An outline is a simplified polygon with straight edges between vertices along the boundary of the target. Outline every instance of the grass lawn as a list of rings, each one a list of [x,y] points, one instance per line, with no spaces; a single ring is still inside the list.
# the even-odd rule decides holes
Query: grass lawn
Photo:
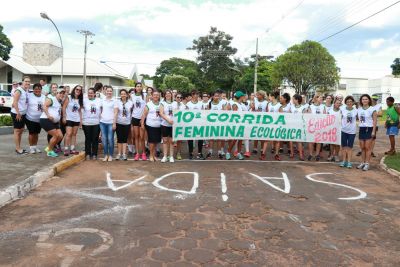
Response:
[[[398,171],[400,171],[400,154],[398,153],[395,155],[391,156],[387,156],[385,159],[384,163],[390,168],[394,169]]]

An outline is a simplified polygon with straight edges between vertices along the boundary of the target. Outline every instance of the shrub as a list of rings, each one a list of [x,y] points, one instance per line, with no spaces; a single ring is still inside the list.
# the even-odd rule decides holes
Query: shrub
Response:
[[[2,115],[4,116],[0,116],[0,126],[11,126],[13,125],[11,116],[7,115]]]

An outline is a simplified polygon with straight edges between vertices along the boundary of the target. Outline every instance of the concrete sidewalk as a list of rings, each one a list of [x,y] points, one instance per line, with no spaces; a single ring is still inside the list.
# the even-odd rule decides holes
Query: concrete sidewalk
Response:
[[[39,138],[38,146],[43,153],[35,154],[19,155],[15,153],[15,148],[13,135],[0,135],[0,141],[0,191],[9,186],[18,183],[43,168],[51,166],[56,163],[67,158],[61,154],[58,158],[47,157],[44,149],[47,144],[47,132],[42,131]],[[84,135],[81,129],[78,133],[78,150],[84,149]],[[25,131],[22,138],[22,146],[24,149],[29,150],[28,137],[27,131]]]

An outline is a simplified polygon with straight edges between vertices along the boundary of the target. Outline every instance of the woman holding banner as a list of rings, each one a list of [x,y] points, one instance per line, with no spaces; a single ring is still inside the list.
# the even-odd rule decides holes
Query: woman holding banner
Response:
[[[270,112],[275,113],[279,112],[281,105],[278,100],[279,95],[280,95],[279,91],[274,91],[276,92],[271,93],[269,97],[270,102],[268,104],[267,108],[267,112]],[[272,154],[276,154],[274,156],[275,160],[280,160],[278,142],[276,141],[271,141],[271,147],[272,145],[271,152]],[[266,140],[263,145],[263,149],[260,158],[260,160],[265,160],[268,142]]]
[[[292,102],[293,102],[292,106],[291,111],[293,114],[301,114],[306,112],[307,108],[307,106],[306,105],[302,105],[303,101],[303,99],[301,95],[299,94],[295,94],[292,98]],[[303,143],[298,141],[296,145],[299,153],[299,160],[304,161],[304,154]],[[293,149],[292,147],[291,150]]]
[[[191,101],[190,101],[186,104],[189,110],[195,110],[199,111],[203,109],[203,104],[200,100],[199,102],[199,92],[196,90],[192,90],[191,94],[192,98]],[[203,160],[205,159],[202,153],[203,145],[203,140],[198,140],[197,144],[198,144],[197,148],[198,150],[197,159]],[[193,148],[194,142],[193,140],[189,140],[188,142],[189,154],[189,159],[193,159]]]
[[[253,103],[251,103],[251,111],[256,112],[266,112],[267,110],[268,101],[266,99],[266,92],[261,90],[259,90],[258,92],[257,90],[256,96]],[[258,154],[258,142],[262,143],[261,144],[261,151],[262,149],[265,141],[254,140],[252,153],[254,154]]]
[[[339,157],[340,145],[330,144],[330,156],[328,157],[328,161],[339,162]],[[331,109],[329,109],[327,113],[331,115],[335,115],[338,118],[340,118],[341,114],[341,109],[340,111],[341,104],[341,100],[336,98],[335,98]]]
[[[173,102],[173,110],[177,110],[177,111],[181,110],[182,111],[187,109],[186,104],[182,102],[184,101],[183,94],[178,92],[175,98],[176,101]],[[176,144],[176,159],[178,160],[182,160],[181,152],[182,142],[183,141],[177,141]]]
[[[308,113],[315,114],[326,114],[325,106],[322,103],[322,96],[318,94],[315,94],[313,98],[312,102],[308,109]],[[316,161],[320,161],[321,157],[320,152],[321,154],[321,143],[313,143],[309,142],[308,145],[309,152],[308,161],[311,161],[313,158],[314,146],[315,148],[315,159]]]
[[[284,94],[280,96],[280,100],[281,106],[279,110],[279,112],[284,113],[291,113],[290,95],[288,93],[284,93]],[[291,142],[289,142],[289,146],[288,153],[291,159],[292,158],[294,157],[293,150],[293,143]],[[277,144],[277,148],[279,152],[281,144],[287,143],[288,142],[282,142],[278,141]],[[280,161],[281,159],[278,153],[278,157],[275,157],[275,159]]]
[[[375,136],[375,132],[377,123],[377,114],[376,109],[372,106],[372,102],[371,97],[367,94],[365,94],[360,97],[360,107],[358,108],[359,130],[360,147],[362,152],[362,160],[361,164],[356,168],[365,171],[369,170],[369,165],[371,156],[372,146],[372,140]]]
[[[217,143],[218,154],[218,158],[223,159],[225,153],[224,152],[225,141],[223,140],[210,140],[209,143],[209,149],[206,158],[209,159],[212,157],[214,144]],[[222,110],[226,109],[224,104],[220,99],[220,94],[218,90],[214,92],[212,99],[212,101],[210,101],[208,109],[215,111]]]

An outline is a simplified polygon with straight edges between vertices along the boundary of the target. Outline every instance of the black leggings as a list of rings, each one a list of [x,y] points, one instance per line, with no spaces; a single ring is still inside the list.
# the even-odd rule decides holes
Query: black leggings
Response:
[[[98,148],[99,136],[100,129],[99,125],[83,125],[82,127],[84,132],[85,138],[85,151],[86,155],[93,156],[97,156],[98,152]]]
[[[198,153],[202,154],[203,144],[203,140],[198,140]],[[189,154],[192,154],[193,152],[193,140],[188,140]]]

